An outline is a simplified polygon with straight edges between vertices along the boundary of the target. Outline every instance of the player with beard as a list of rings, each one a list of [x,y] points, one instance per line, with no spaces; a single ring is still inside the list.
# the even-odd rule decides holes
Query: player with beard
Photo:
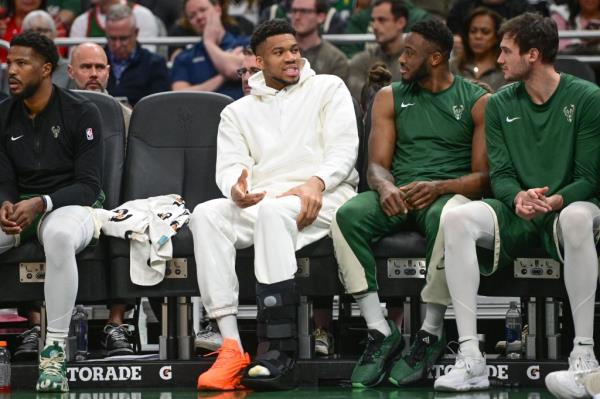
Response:
[[[506,80],[515,82],[506,86],[491,96],[485,115],[487,152],[490,166],[490,182],[495,199],[472,202],[449,211],[441,224],[446,238],[445,258],[447,279],[454,307],[460,346],[455,366],[450,372],[435,381],[435,389],[458,391],[487,388],[489,384],[485,358],[480,351],[477,336],[477,295],[481,273],[488,275],[500,267],[512,267],[514,259],[531,247],[543,247],[547,254],[564,264],[565,285],[573,317],[575,335],[569,359],[569,369],[548,374],[545,381],[549,391],[559,398],[588,398],[583,382],[585,375],[599,368],[593,349],[594,304],[598,275],[598,260],[595,243],[600,223],[598,192],[600,169],[600,92],[596,85],[570,75],[557,72],[553,66],[558,48],[558,32],[554,20],[527,12],[504,23],[500,30],[500,55],[498,59]]]
[[[0,254],[36,236],[44,248],[46,259],[46,273],[44,289],[48,320],[45,346],[40,355],[39,378],[36,387],[38,391],[53,392],[68,392],[64,348],[78,287],[78,272],[75,255],[86,247],[93,238],[94,226],[90,207],[101,205],[105,197],[101,189],[102,167],[102,137],[99,111],[92,103],[52,84],[51,78],[58,59],[58,53],[52,41],[39,33],[27,32],[12,39],[7,58],[8,83],[12,98],[0,104],[0,124],[2,134],[0,142]]]
[[[403,385],[424,377],[427,370],[446,348],[443,327],[444,314],[450,299],[445,281],[442,261],[443,239],[439,228],[441,216],[448,208],[472,198],[481,197],[488,183],[484,136],[484,111],[488,96],[484,89],[450,73],[448,62],[453,43],[452,34],[443,23],[435,19],[416,23],[404,42],[405,48],[399,59],[402,82],[395,82],[381,90],[375,97],[372,112],[372,126],[369,142],[368,184],[371,190],[357,195],[338,210],[332,225],[332,234],[341,276],[347,292],[355,297],[368,328],[368,344],[353,371],[351,379],[353,387],[367,387],[379,384],[391,369],[389,380],[396,385]],[[372,242],[403,227],[416,230],[426,236],[428,275],[422,298],[427,305],[425,321],[407,355],[393,364],[403,347],[402,337],[396,325],[384,318],[377,293],[376,264],[371,248]]]
[[[216,182],[225,197],[200,204],[194,209],[190,224],[193,237],[199,287],[209,318],[215,318],[224,340],[213,367],[198,377],[198,388],[202,390],[229,390],[243,387],[260,389],[287,388],[296,383],[295,362],[298,350],[297,329],[299,294],[294,278],[297,268],[295,251],[326,236],[336,209],[354,194],[358,179],[354,166],[357,157],[358,135],[352,99],[343,81],[334,75],[316,75],[301,56],[294,29],[284,20],[270,20],[258,26],[251,39],[251,46],[261,71],[250,77],[251,94],[229,105],[222,111],[217,141]],[[254,244],[257,305],[257,332],[259,343],[259,353],[252,364],[243,349],[237,325],[238,297],[238,281],[235,272],[235,249],[247,248]]]

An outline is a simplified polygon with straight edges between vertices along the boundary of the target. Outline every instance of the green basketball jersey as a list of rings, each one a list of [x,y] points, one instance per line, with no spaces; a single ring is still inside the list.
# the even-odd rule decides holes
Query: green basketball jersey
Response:
[[[471,173],[471,157],[473,126],[471,111],[474,104],[486,91],[479,86],[465,80],[459,76],[455,76],[450,87],[443,91],[435,93],[424,90],[417,83],[392,82],[396,132],[396,142],[391,171],[397,185],[402,185],[419,180],[444,180],[453,179]]]
[[[549,186],[549,195],[557,193],[563,196],[565,206],[575,201],[592,199],[597,196],[600,167],[600,89],[591,83],[563,73],[557,88],[546,104],[538,105],[532,102],[522,82],[518,82],[505,87],[491,97],[486,108],[486,138],[492,190],[495,197],[512,209],[515,195],[520,191],[531,188]]]

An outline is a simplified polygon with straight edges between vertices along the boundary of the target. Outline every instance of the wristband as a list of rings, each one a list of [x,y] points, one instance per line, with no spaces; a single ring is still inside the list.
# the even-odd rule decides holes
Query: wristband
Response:
[[[47,196],[43,195],[38,196],[41,198],[43,205],[42,213],[43,211],[44,213],[47,209],[47,204],[48,206],[47,202],[46,197]]]

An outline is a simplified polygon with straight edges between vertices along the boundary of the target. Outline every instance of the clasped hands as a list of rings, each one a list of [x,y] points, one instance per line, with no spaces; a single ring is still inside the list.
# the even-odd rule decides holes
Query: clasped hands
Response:
[[[407,213],[412,210],[417,210],[424,209],[436,200],[441,194],[438,183],[434,181],[416,181],[405,185],[397,187],[391,182],[387,182],[378,189],[380,205],[387,216],[394,216]]]
[[[33,198],[22,200],[14,204],[9,201],[4,201],[0,209],[0,228],[7,234],[13,235],[21,233],[26,227],[30,225],[37,214],[43,212],[44,208],[44,204],[41,197],[33,197]]]
[[[520,217],[526,220],[530,220],[539,215],[558,210],[562,208],[563,204],[563,200],[562,196],[557,194],[547,197],[546,195],[549,189],[548,187],[542,187],[540,188],[533,188],[517,193],[514,200],[515,213]]]

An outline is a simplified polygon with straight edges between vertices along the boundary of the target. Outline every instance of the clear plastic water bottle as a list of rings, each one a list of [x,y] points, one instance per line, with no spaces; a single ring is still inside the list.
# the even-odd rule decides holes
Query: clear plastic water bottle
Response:
[[[76,339],[76,345],[75,360],[85,360],[87,356],[88,348],[88,322],[87,315],[83,306],[78,304],[71,319],[72,334]]]
[[[10,353],[7,347],[7,341],[0,341],[0,393],[11,392],[11,372]]]
[[[506,357],[512,359],[517,359],[521,357],[521,342],[522,324],[521,315],[517,307],[517,302],[511,300],[509,309],[506,314],[505,323]]]

